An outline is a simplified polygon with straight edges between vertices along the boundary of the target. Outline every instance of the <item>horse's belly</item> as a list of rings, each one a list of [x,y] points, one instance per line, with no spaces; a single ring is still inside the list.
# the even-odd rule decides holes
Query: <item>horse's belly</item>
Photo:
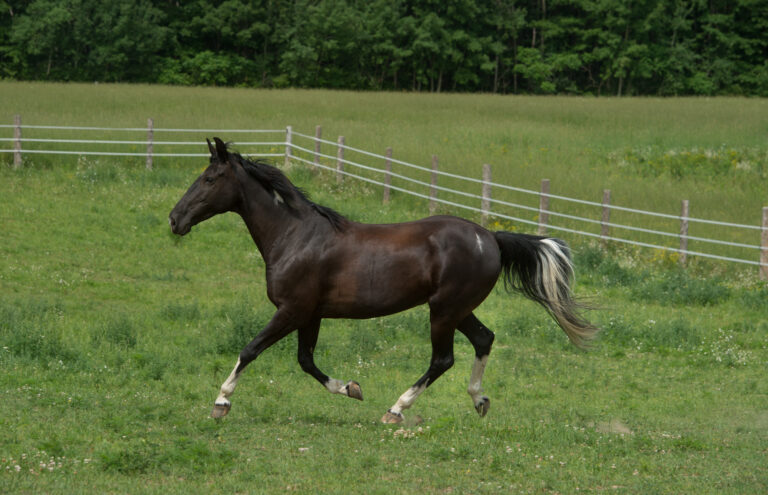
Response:
[[[396,260],[388,260],[381,258],[365,261],[340,272],[334,277],[321,309],[325,317],[368,318],[396,313],[427,302],[432,290],[432,285],[429,270],[424,266],[423,261],[412,257],[402,257]]]

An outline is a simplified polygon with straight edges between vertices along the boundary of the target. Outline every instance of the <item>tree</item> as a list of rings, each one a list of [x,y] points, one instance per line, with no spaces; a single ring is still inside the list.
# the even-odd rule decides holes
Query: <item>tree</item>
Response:
[[[178,84],[323,87],[359,89],[410,89],[418,91],[474,91],[628,95],[633,94],[768,94],[768,0],[209,0],[171,1],[131,0],[0,0],[0,77],[69,81],[139,81]]]

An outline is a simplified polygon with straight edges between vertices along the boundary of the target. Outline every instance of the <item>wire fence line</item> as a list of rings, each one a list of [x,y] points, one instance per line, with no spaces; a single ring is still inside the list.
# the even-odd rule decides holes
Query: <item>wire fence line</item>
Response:
[[[0,153],[14,153],[14,166],[21,166],[21,155],[28,154],[145,157],[147,168],[152,169],[154,157],[207,157],[210,153],[168,152],[159,153],[154,151],[154,146],[168,147],[187,146],[205,147],[205,143],[201,140],[190,141],[174,140],[154,140],[155,133],[194,133],[203,135],[218,134],[245,134],[258,135],[273,134],[282,140],[250,141],[236,141],[239,146],[278,147],[274,152],[267,152],[251,150],[250,154],[265,157],[280,157],[284,155],[285,129],[200,129],[178,128],[155,128],[153,119],[148,119],[147,127],[74,126],[42,125],[21,125],[21,117],[16,115],[14,124],[0,124],[0,129],[14,129],[14,137],[0,137],[0,143],[9,142],[13,143],[13,149],[0,149]],[[146,139],[89,139],[22,137],[22,130],[65,131],[73,131],[107,133],[146,133]],[[131,151],[96,150],[34,149],[22,145],[39,143],[69,145],[78,144],[102,146],[122,147],[126,145],[147,147],[145,152]]]
[[[490,186],[531,195],[540,196],[591,206],[608,208],[614,210],[663,218],[679,220],[680,216],[625,207],[569,197],[507,185],[491,182]],[[317,137],[293,131],[292,135],[312,140],[319,143],[337,146],[367,156],[384,160],[390,160],[392,164],[397,164],[425,172],[433,172],[430,168],[420,166],[353,147],[346,145],[340,145],[336,142],[325,140]],[[723,226],[748,229],[761,230],[760,226],[741,224],[689,217],[687,221]],[[460,175],[437,170],[438,175],[480,184],[486,183],[481,179]],[[291,143],[291,147],[298,147]]]
[[[481,200],[486,199],[495,204],[539,213],[539,208],[510,202],[494,198],[485,198],[480,195],[436,185],[400,174],[379,169],[361,164],[344,158],[343,163],[365,170],[384,174],[439,191],[447,192],[462,196]],[[679,234],[597,220],[553,211],[548,211],[549,215],[589,223],[639,232],[677,238]],[[761,246],[706,238],[688,235],[687,239],[703,242],[750,249],[761,249]],[[434,199],[438,202],[493,215],[499,217],[538,226],[537,222],[505,216],[497,213],[439,199]],[[317,152],[292,143],[291,148],[316,156],[337,161],[337,157]],[[343,171],[343,175],[365,180],[370,183],[387,187],[386,183],[368,179]],[[393,189],[430,200],[429,196],[390,186]],[[484,182],[477,179],[451,174],[443,174],[475,182]],[[291,157],[315,166],[315,161],[310,162],[297,156]],[[365,155],[386,159],[388,158],[365,151]],[[599,203],[586,202],[596,206],[610,206]],[[408,164],[424,171],[432,171],[423,167],[419,167]],[[680,221],[681,217],[669,215],[669,217]],[[490,182],[489,185],[499,187],[503,185]],[[540,194],[534,191],[522,190],[527,193]],[[344,148],[354,151],[359,151],[345,145]],[[654,213],[638,210],[631,210],[640,213]],[[328,144],[338,145],[329,141],[319,140]],[[551,225],[548,227],[556,230],[559,228]],[[331,170],[326,166],[319,166],[324,169]],[[689,217],[689,221],[700,220]],[[397,163],[406,164],[407,162],[398,161]],[[557,197],[549,193],[548,197]],[[737,224],[727,224],[734,226],[741,226]],[[389,158],[393,163],[396,160]],[[755,227],[747,225],[742,227]]]
[[[589,232],[585,232],[560,226],[552,225],[548,226],[553,230],[623,243],[643,247],[661,249],[667,251],[678,252],[678,248],[658,245],[610,236],[605,236]],[[434,198],[428,195],[400,187],[388,185],[393,190],[417,197],[428,200],[433,200],[439,203],[475,212],[486,213],[486,211],[480,208],[439,198]],[[387,186],[384,182],[379,181],[358,175],[345,170],[341,170],[294,155],[292,158],[306,164],[354,178],[374,185]],[[725,261],[764,266],[768,266],[755,261],[688,250],[687,254]],[[498,212],[489,212],[490,215],[507,220],[534,226],[539,226],[538,222],[508,215]],[[354,163],[345,160],[345,163],[352,165]]]
[[[119,144],[146,145],[148,141],[102,140],[66,139],[23,138],[19,139],[9,138],[0,138],[0,142],[16,141],[25,142],[59,143],[76,144]],[[202,144],[197,141],[159,141],[155,140],[152,144],[159,145],[174,145],[201,146]],[[238,141],[237,145],[266,145],[285,146],[285,141],[267,142],[242,142]]]
[[[138,132],[147,131],[148,127],[136,127],[132,128],[116,127],[100,127],[76,126],[31,125],[25,124],[22,126],[26,129],[70,130],[103,131],[134,132]],[[159,132],[201,133],[215,133],[219,132],[234,133],[285,133],[285,129],[278,129],[274,130],[256,129],[247,130],[239,129],[200,129],[178,128],[154,128],[154,131]],[[15,128],[20,126],[14,124],[0,124],[0,128]]]
[[[19,116],[13,125],[0,124],[0,129],[14,129],[14,137],[0,137],[0,143],[12,143],[12,149],[0,147],[0,153],[14,153],[14,166],[21,166],[21,156],[27,154],[147,157],[147,168],[151,168],[154,157],[208,157],[209,153],[154,152],[154,146],[169,147],[205,146],[202,141],[168,140],[154,140],[154,133],[243,134],[262,135],[273,134],[278,139],[234,141],[236,145],[250,147],[240,151],[250,156],[284,158],[287,164],[294,160],[336,174],[338,178],[348,177],[384,188],[386,198],[390,190],[427,200],[432,211],[433,205],[440,204],[481,214],[484,220],[490,217],[537,227],[540,233],[548,229],[591,238],[678,253],[683,261],[687,255],[758,266],[763,277],[768,279],[768,207],[763,208],[763,225],[751,225],[691,217],[686,214],[675,215],[592,201],[549,193],[548,186],[539,190],[529,189],[439,170],[434,156],[432,169],[391,157],[391,152],[386,156],[345,144],[342,136],[337,142],[321,138],[319,125],[314,136],[294,131],[290,126],[284,129],[200,129],[154,128],[152,119],[148,119],[148,127],[118,127],[21,125]],[[760,245],[688,235],[688,223],[695,223],[758,232],[763,239]],[[147,132],[147,139],[92,139],[78,138],[22,137],[22,129],[51,131],[120,132]],[[610,210],[680,222],[680,232],[671,232],[609,221]],[[697,242],[760,252],[759,260],[688,249],[688,240]],[[601,209],[603,218],[598,219],[554,210],[549,207],[549,199]],[[681,241],[678,247],[613,235],[610,228]],[[127,146],[146,146],[146,151],[121,151],[90,149],[47,149],[50,144],[120,147]],[[519,193],[541,201],[538,207],[492,197],[491,190]],[[482,194],[471,193],[463,187],[449,187],[437,184],[439,176],[484,189]],[[549,222],[549,216],[575,223],[601,227],[600,234],[570,225],[556,225]],[[393,164],[430,176],[430,180],[423,180],[390,170]],[[480,202],[480,207],[438,196],[438,192]],[[509,213],[509,209],[537,214],[538,218],[533,220]],[[320,145],[331,146],[337,151],[335,156],[320,151]],[[360,159],[352,160],[344,156],[345,151],[358,155]],[[387,164],[385,168],[371,164],[369,159]],[[309,141],[305,146],[297,144],[294,140]],[[392,178],[401,181],[400,185],[392,185]],[[345,165],[356,170],[352,173]]]
[[[768,208],[763,208],[763,226],[753,225],[691,217],[687,215],[674,215],[574,198],[512,186],[417,165],[392,158],[390,153],[383,155],[346,145],[342,137],[336,142],[321,138],[318,131],[315,136],[293,131],[289,128],[287,132],[286,155],[289,159],[298,161],[343,175],[430,201],[532,226],[542,227],[541,221],[526,219],[486,207],[479,207],[437,197],[438,191],[502,206],[593,225],[599,225],[603,231],[599,234],[561,225],[546,224],[544,228],[609,241],[680,253],[682,258],[688,255],[758,266],[763,276],[768,279]],[[670,232],[607,221],[606,216],[601,219],[590,218],[551,210],[544,211],[539,207],[515,203],[458,189],[437,185],[435,180],[429,182],[390,171],[393,163],[427,174],[447,177],[477,185],[487,185],[493,188],[521,193],[540,198],[555,199],[602,209],[642,215],[680,222],[681,232]],[[688,231],[688,223],[695,223],[762,232],[762,245],[690,235]],[[709,244],[760,251],[760,259],[746,259],[697,250],[687,249],[688,240]],[[619,229],[662,237],[680,239],[681,245],[675,247],[616,236],[608,233],[608,229]],[[386,170],[346,158],[339,150],[335,156],[320,152],[320,143],[388,164]],[[391,178],[396,178],[429,190],[429,194],[402,187],[391,185]],[[345,170],[344,164],[362,171],[373,172],[383,180],[378,180]],[[315,149],[293,143],[293,137],[315,143]],[[325,165],[320,159],[336,163],[336,167]],[[304,157],[294,152],[304,153]]]

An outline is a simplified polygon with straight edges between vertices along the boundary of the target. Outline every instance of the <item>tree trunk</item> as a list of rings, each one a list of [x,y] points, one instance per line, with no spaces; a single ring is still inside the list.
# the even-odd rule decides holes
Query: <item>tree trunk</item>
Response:
[[[544,20],[546,19],[546,0],[541,0],[541,8],[542,12],[541,19]],[[543,54],[544,48],[544,36],[543,29],[541,34],[540,32],[540,47]]]
[[[512,73],[513,75],[513,94],[517,94],[518,90],[518,75],[515,70],[517,62],[517,40],[514,36],[512,40],[513,42],[513,69]]]

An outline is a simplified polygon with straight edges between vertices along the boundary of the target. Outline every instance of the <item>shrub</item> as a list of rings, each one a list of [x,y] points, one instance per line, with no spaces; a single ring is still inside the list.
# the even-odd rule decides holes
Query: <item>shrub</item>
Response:
[[[643,300],[666,305],[670,304],[681,305],[685,304],[694,305],[709,306],[722,302],[730,297],[730,291],[720,280],[712,278],[704,280],[693,277],[681,269],[677,269],[648,275],[642,278],[642,282],[632,288],[631,291],[634,296]]]

